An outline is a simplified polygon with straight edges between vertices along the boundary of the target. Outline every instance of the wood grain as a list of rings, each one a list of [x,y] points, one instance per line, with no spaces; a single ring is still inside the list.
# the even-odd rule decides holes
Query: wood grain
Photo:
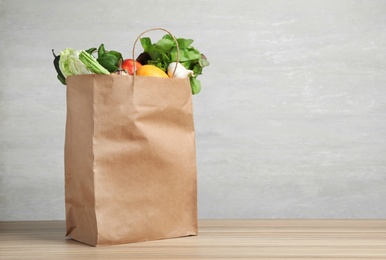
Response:
[[[64,234],[65,226],[64,221],[56,221],[0,222],[0,259],[122,259],[317,259],[386,259],[386,220],[199,220],[199,236],[137,243],[104,247],[91,247],[66,238]]]

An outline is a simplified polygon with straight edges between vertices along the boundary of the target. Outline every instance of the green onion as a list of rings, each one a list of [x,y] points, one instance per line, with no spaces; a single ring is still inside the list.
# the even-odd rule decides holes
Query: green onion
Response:
[[[79,58],[85,65],[90,71],[96,74],[109,74],[111,73],[107,70],[101,65],[98,62],[92,55],[85,51],[81,51],[79,55]]]

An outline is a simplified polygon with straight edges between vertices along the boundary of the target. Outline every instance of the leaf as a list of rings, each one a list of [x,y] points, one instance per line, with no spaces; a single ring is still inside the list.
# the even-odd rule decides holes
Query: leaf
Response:
[[[192,63],[192,61],[187,61],[183,62],[180,62],[185,68],[190,70]]]
[[[170,51],[170,58],[172,62],[177,61],[177,50],[178,49],[174,48]],[[179,62],[181,62],[180,59]]]
[[[199,62],[199,64],[203,67],[209,66],[209,62],[205,59],[200,59]]]
[[[166,52],[170,50],[174,45],[175,47],[175,42],[173,40],[167,39],[162,39],[158,41],[155,45],[160,52]]]
[[[104,44],[101,44],[98,49],[98,57],[100,57],[104,55],[105,51]]]
[[[150,38],[148,37],[144,37],[140,39],[140,42],[145,52],[148,52],[150,47],[152,46],[152,43]]]
[[[163,66],[163,70],[166,71],[167,71],[167,69],[169,65],[172,61],[171,61],[169,56],[167,54],[163,53],[162,56]]]
[[[179,62],[185,62],[191,60],[191,61],[200,59],[201,58],[201,54],[194,49],[180,49],[179,54]],[[177,59],[177,50],[175,49],[174,48],[171,52],[171,60],[176,61]]]
[[[185,57],[186,55],[187,59],[192,60],[197,60],[201,58],[201,54],[195,49],[186,49],[184,50],[185,54]]]
[[[186,52],[185,51],[187,50],[182,50],[180,49],[178,53],[179,53],[178,61],[181,63],[186,61],[190,60]],[[173,49],[171,52],[171,60],[173,61],[177,61],[177,49]]]
[[[161,54],[159,50],[153,45],[149,47],[147,51],[147,52],[150,56],[152,60],[156,60],[160,58],[161,56]]]
[[[197,76],[202,74],[202,68],[197,62],[192,69],[194,73],[195,76],[197,77]]]
[[[201,53],[195,48],[191,46],[190,46],[185,49],[185,51],[189,54],[187,54],[189,58],[193,60],[194,58],[194,60],[198,59],[197,60],[202,58],[201,55]]]
[[[98,49],[94,47],[95,48],[91,48],[85,51],[88,53],[91,54]]]
[[[177,40],[179,48],[180,49],[184,49],[191,45],[192,44],[194,40],[190,39],[178,38]]]
[[[116,57],[117,61],[118,61],[122,59],[122,54],[120,52],[111,50],[112,51],[110,51],[105,54],[111,55],[115,57]]]
[[[118,66],[116,65],[119,61],[116,56],[112,55],[109,55],[109,53],[105,53],[103,56],[98,58],[97,60],[99,63],[100,64],[110,72],[110,73],[116,71],[118,68]]]
[[[162,39],[166,39],[173,40],[173,37],[169,34],[165,34],[162,38]]]
[[[201,90],[201,82],[195,78],[191,77],[190,79],[190,83],[192,91],[192,93],[193,95],[198,94]]]

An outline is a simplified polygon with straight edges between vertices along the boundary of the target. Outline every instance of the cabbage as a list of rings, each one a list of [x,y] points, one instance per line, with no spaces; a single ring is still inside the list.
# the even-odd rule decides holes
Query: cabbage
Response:
[[[91,74],[92,73],[79,58],[79,56],[80,52],[74,49],[70,48],[67,48],[60,52],[60,54],[59,67],[64,76],[67,77],[73,75],[87,74]]]

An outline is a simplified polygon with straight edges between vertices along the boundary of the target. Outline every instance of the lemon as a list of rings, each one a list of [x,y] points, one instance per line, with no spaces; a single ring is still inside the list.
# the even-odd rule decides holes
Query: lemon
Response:
[[[153,65],[151,65],[147,64],[140,67],[136,70],[136,75],[141,76],[145,76],[160,77],[169,78],[169,76],[161,69]]]

